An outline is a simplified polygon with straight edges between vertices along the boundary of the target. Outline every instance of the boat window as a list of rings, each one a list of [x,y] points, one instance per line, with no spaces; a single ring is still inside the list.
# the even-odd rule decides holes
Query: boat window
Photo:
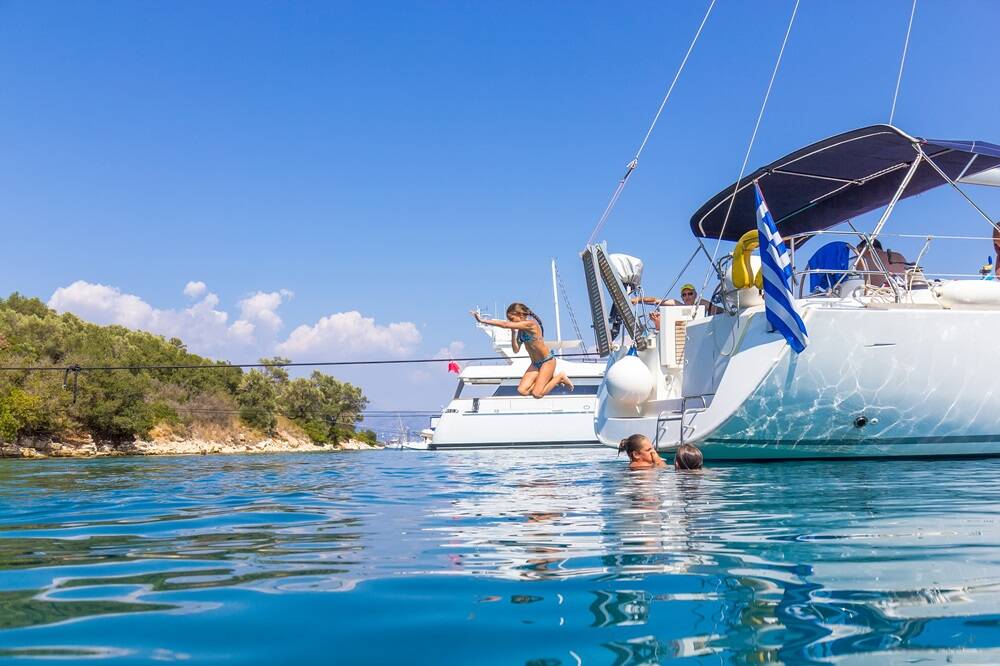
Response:
[[[482,383],[474,383],[464,382],[455,397],[463,399],[483,398],[492,396],[497,387],[495,383],[486,384]]]

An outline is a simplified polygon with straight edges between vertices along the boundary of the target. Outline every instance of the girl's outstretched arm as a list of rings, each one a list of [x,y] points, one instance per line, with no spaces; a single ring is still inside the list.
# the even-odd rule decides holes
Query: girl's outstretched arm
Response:
[[[471,311],[471,313],[478,322],[487,325],[503,328],[517,330],[532,330],[533,322],[529,321],[514,322],[503,320],[483,319],[477,311]]]

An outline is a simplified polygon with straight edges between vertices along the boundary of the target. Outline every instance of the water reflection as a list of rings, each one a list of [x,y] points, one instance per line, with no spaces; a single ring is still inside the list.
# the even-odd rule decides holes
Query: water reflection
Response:
[[[274,656],[322,661],[333,639],[344,662],[369,663],[405,654],[410,661],[647,664],[688,657],[711,663],[818,663],[873,659],[1000,661],[999,461],[804,463],[715,467],[701,474],[660,471],[630,472],[602,450],[552,462],[542,454],[503,452],[412,453],[90,461],[0,461],[0,656],[128,657],[139,661],[218,655],[199,635],[243,632],[222,651],[237,661],[264,661],[270,633],[315,620],[317,626]]]

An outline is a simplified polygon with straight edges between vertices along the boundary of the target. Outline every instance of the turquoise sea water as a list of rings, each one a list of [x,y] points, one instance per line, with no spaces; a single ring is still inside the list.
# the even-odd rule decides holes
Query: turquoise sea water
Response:
[[[117,664],[171,661],[246,663],[429,664],[644,664],[681,660],[691,663],[1000,663],[1000,460],[960,461],[815,462],[714,466],[703,473],[631,472],[610,451],[376,452],[332,454],[0,462],[0,660],[104,660]]]

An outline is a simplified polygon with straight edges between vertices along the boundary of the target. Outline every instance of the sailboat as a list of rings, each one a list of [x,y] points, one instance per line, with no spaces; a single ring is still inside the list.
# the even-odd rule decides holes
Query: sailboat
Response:
[[[739,241],[735,250],[714,265],[718,277],[711,314],[702,306],[661,306],[659,331],[630,304],[625,286],[603,245],[587,245],[583,259],[599,351],[608,358],[607,373],[596,398],[595,431],[603,444],[616,447],[621,438],[640,432],[668,452],[683,444],[697,445],[708,460],[1000,455],[1000,369],[995,358],[995,331],[1000,330],[1000,282],[980,274],[934,274],[922,264],[929,246],[959,240],[947,227],[918,236],[926,242],[915,262],[897,262],[876,248],[898,202],[939,186],[953,188],[987,220],[991,234],[1000,227],[977,207],[962,185],[1000,186],[1000,146],[988,142],[922,139],[891,125],[875,125],[838,134],[791,152],[721,190],[692,215],[690,227],[695,237]],[[754,187],[758,186],[790,251],[795,295],[792,302],[808,331],[808,345],[798,354],[768,319],[761,289]],[[840,229],[843,222],[881,208],[882,213],[872,233]],[[608,300],[616,306],[624,331],[618,340],[608,332]],[[801,246],[809,240],[816,250],[807,262]]]

